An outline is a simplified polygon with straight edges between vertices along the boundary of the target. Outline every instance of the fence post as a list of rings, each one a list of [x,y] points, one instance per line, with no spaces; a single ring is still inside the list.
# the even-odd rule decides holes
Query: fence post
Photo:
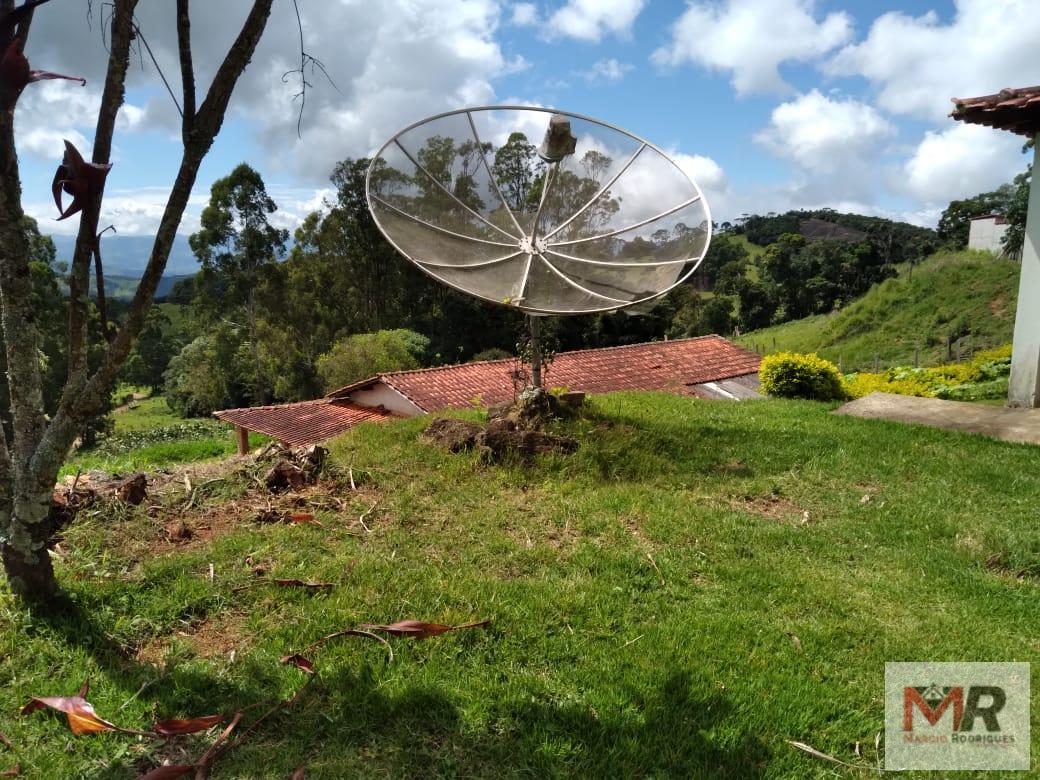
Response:
[[[920,368],[920,343],[915,344],[914,360],[914,364],[915,368]]]
[[[843,359],[841,355],[839,355],[838,362],[839,373],[845,374],[843,363]]]
[[[873,373],[878,374],[879,372],[879,354],[875,352],[874,359],[874,369]]]
[[[953,355],[953,350],[952,337],[948,335],[946,339],[946,358],[947,362],[952,361]]]

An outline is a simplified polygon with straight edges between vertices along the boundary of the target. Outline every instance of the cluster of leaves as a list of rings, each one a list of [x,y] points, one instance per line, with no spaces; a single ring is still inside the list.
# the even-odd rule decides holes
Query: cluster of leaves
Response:
[[[778,352],[763,359],[759,373],[763,390],[773,396],[788,398],[798,398],[823,401],[841,400],[847,397],[846,390],[837,366],[815,354],[800,354],[788,352]]]
[[[419,368],[423,364],[430,342],[425,336],[406,329],[395,329],[349,336],[335,345],[329,352],[319,357],[317,364],[317,370],[325,392],[345,386],[379,373]]]
[[[872,392],[882,392],[923,397],[934,397],[946,399],[971,401],[1002,398],[1007,395],[1012,348],[1008,345],[997,349],[980,352],[968,363],[949,364],[925,368],[903,366],[891,368],[881,373],[858,373],[845,376],[845,385],[850,396],[857,398]]]

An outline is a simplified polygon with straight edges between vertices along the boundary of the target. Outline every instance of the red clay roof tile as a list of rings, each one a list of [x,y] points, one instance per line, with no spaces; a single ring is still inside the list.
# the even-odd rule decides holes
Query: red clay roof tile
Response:
[[[333,399],[323,398],[318,400],[289,404],[225,410],[216,412],[215,416],[223,421],[268,435],[291,446],[305,445],[325,440],[356,426],[363,422],[385,420],[393,415],[380,407],[368,407]]]
[[[996,94],[969,98],[952,98],[956,108],[949,114],[953,118],[967,123],[980,124],[1017,133],[1032,138],[1040,131],[1040,85],[1017,89],[1005,89]]]
[[[758,372],[761,357],[718,336],[705,337],[567,352],[557,354],[545,373],[545,385],[593,393],[627,390],[654,390],[684,392],[687,386]],[[511,400],[514,396],[513,372],[518,368],[516,360],[506,359],[383,374],[329,393],[329,398],[346,398],[352,392],[382,381],[428,412],[443,408],[464,408],[476,401],[486,405]]]

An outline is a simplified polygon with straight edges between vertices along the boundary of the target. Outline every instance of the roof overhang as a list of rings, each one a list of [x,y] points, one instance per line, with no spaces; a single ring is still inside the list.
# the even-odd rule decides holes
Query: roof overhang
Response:
[[[1040,85],[1017,89],[1005,89],[996,94],[969,98],[952,98],[955,107],[950,115],[953,119],[971,124],[978,124],[1012,132],[1033,139],[1040,131]]]

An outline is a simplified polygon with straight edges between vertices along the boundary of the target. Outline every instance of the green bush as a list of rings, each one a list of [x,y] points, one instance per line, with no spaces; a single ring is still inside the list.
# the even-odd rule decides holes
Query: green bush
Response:
[[[798,398],[825,401],[846,399],[847,395],[840,373],[835,365],[815,354],[801,354],[789,352],[780,352],[763,358],[759,373],[762,387],[769,395],[788,398]]]

